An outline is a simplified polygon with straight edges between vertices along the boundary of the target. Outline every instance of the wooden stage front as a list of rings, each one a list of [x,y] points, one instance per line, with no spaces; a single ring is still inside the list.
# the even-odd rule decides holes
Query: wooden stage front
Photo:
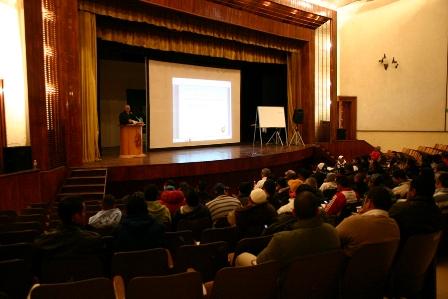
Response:
[[[146,153],[146,157],[125,159],[120,158],[117,150],[108,151],[104,153],[102,160],[84,164],[82,168],[108,168],[108,186],[118,183],[126,184],[132,181],[158,182],[171,178],[180,181],[192,182],[200,178],[207,177],[208,181],[216,180],[235,181],[240,181],[244,178],[251,179],[258,179],[260,171],[264,166],[272,169],[275,175],[282,175],[286,169],[296,169],[310,164],[317,149],[316,145],[296,146],[285,146],[269,145],[261,147],[241,144],[236,145],[225,145],[205,147],[162,150],[152,150]]]

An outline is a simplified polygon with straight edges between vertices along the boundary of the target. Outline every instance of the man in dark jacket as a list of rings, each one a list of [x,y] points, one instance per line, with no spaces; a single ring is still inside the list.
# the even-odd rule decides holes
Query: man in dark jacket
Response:
[[[93,253],[100,251],[103,246],[100,235],[94,232],[88,231],[83,228],[86,224],[86,209],[82,199],[77,197],[66,197],[58,204],[58,214],[62,224],[54,230],[37,237],[34,244],[36,248],[46,255],[54,257],[61,257]]]
[[[148,249],[162,247],[165,245],[165,239],[164,235],[165,229],[164,225],[157,221],[148,214],[147,206],[144,200],[144,194],[141,192],[136,192],[131,195],[127,204],[127,216],[122,220],[121,224],[117,230],[114,241],[116,251],[127,251]]]
[[[237,226],[241,238],[260,236],[265,228],[274,222],[277,216],[277,214],[274,208],[267,200],[267,196],[264,190],[257,188],[252,191],[249,198],[249,204],[245,207],[237,208],[233,213],[229,213],[228,218],[229,224]]]
[[[419,176],[411,182],[407,198],[407,201],[394,204],[389,211],[389,215],[396,220],[400,228],[401,242],[402,244],[412,235],[436,232],[442,228],[442,216],[440,210],[435,203],[433,197],[435,186],[432,179],[427,178],[423,176]]]

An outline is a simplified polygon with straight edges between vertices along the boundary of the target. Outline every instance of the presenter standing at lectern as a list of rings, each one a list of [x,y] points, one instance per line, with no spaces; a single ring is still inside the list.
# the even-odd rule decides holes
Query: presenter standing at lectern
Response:
[[[138,119],[134,116],[131,110],[130,105],[125,105],[124,107],[124,111],[122,111],[119,115],[119,119],[120,125],[134,124],[138,123]]]

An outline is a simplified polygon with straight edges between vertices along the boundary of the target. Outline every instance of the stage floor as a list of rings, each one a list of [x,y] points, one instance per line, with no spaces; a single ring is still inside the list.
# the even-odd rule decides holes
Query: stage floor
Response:
[[[101,168],[146,165],[161,165],[166,164],[189,163],[230,160],[253,157],[260,157],[281,154],[285,154],[300,151],[314,146],[313,145],[297,146],[266,145],[261,147],[257,146],[253,147],[252,144],[237,144],[233,145],[219,145],[204,147],[174,149],[152,150],[146,153],[146,156],[141,158],[119,158],[119,147],[103,149],[103,156],[101,160],[82,164],[84,168]]]

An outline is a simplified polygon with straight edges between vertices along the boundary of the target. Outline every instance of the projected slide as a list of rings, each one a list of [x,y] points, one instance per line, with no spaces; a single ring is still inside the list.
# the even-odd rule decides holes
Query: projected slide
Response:
[[[149,144],[151,149],[198,146],[220,144],[236,143],[240,142],[240,70],[208,67],[148,60],[149,119],[147,126],[149,130]]]
[[[231,123],[231,81],[204,80],[200,79],[173,78],[173,143],[184,142],[229,139],[232,137]]]

